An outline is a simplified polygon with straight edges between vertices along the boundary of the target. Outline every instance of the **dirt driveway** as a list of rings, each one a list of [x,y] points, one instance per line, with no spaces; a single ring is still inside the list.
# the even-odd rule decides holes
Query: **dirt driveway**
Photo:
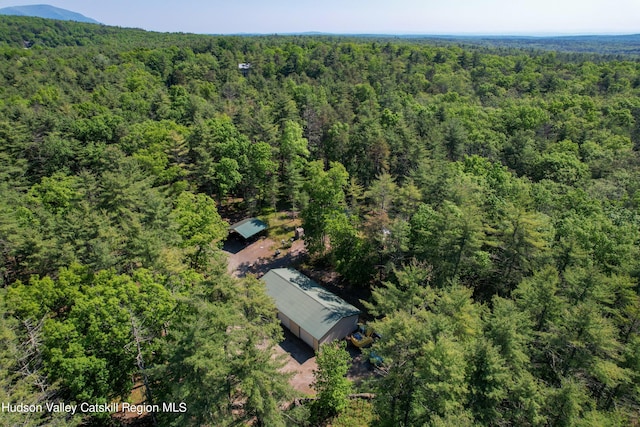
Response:
[[[230,238],[225,242],[223,249],[228,255],[228,272],[235,277],[242,277],[250,273],[259,278],[271,269],[294,266],[307,254],[302,240],[297,240],[293,242],[290,248],[283,248],[282,242],[278,243],[266,237],[262,237],[255,241],[247,243],[239,239]],[[293,373],[290,383],[295,390],[306,396],[311,396],[315,394],[310,386],[313,381],[313,372],[317,367],[314,351],[309,346],[283,327],[285,339],[275,347],[276,354],[283,355],[285,363],[283,372]],[[280,254],[275,254],[279,248]]]
[[[276,354],[284,356],[285,364],[282,371],[286,373],[294,373],[289,382],[292,387],[297,391],[306,396],[313,396],[315,393],[311,386],[314,380],[313,371],[317,369],[315,354],[313,350],[305,343],[300,339],[295,336],[287,329],[283,327],[285,339],[275,347]]]
[[[313,372],[317,369],[316,357],[312,349],[300,339],[296,337],[284,327],[285,339],[278,345],[274,347],[276,354],[284,356],[285,364],[283,372],[295,373],[289,382],[295,390],[307,396],[313,396],[315,393],[311,386],[314,380]],[[353,385],[357,387],[367,378],[374,375],[361,351],[350,344],[347,349],[351,357],[351,364],[347,373],[347,378],[352,381]]]
[[[278,243],[266,237],[262,237],[254,241],[246,243],[240,239],[229,238],[222,247],[228,257],[228,272],[236,277],[243,277],[250,273],[259,278],[272,268],[278,268],[295,266],[307,255],[303,240],[297,240],[293,242],[290,248],[283,248],[282,242]],[[283,371],[293,373],[290,383],[295,390],[306,396],[313,396],[315,393],[311,387],[313,380],[313,372],[317,367],[314,351],[300,339],[296,337],[287,329],[283,327],[285,339],[275,347],[276,353],[284,356],[285,364]],[[353,361],[349,371],[347,377],[357,384],[370,374],[360,351],[350,346],[349,350]],[[276,255],[276,250],[280,250],[280,254]]]
[[[222,248],[228,254],[228,272],[236,277],[242,277],[250,273],[260,277],[271,269],[275,268],[288,267],[296,264],[306,255],[306,251],[303,240],[297,240],[293,242],[290,248],[283,248],[282,243],[278,243],[268,238],[264,237],[247,244],[239,240],[229,239]],[[281,252],[276,255],[277,249]]]

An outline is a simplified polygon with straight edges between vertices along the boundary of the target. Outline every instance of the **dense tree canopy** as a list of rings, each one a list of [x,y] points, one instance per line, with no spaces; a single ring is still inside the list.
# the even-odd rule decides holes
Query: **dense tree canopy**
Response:
[[[464,47],[448,42],[320,37],[221,37],[156,33],[36,19],[0,17],[0,117],[0,400],[8,402],[83,401],[107,402],[128,398],[133,382],[144,382],[148,402],[189,399],[187,414],[162,414],[161,425],[287,424],[281,404],[292,395],[270,350],[281,337],[273,305],[257,280],[229,278],[219,245],[228,229],[217,210],[231,204],[246,214],[282,208],[299,214],[305,228],[309,262],[336,270],[344,289],[357,289],[372,297],[362,302],[383,337],[372,347],[385,361],[384,373],[366,386],[377,393],[374,408],[381,425],[628,425],[638,421],[640,367],[640,298],[638,289],[640,234],[640,64],[632,57],[567,54],[510,48]],[[326,413],[342,410],[345,386],[337,381],[338,398],[320,400]],[[61,420],[54,414],[42,414],[30,424],[80,423],[80,418]],[[326,352],[328,370],[333,358],[342,373],[342,354]],[[334,387],[329,380],[317,384],[319,394]],[[238,69],[238,63],[252,63],[246,77]]]

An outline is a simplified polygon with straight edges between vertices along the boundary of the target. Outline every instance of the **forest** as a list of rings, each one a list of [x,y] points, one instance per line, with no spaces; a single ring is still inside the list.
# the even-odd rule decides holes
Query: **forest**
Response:
[[[453,36],[427,37],[405,36],[406,39],[417,38],[420,42],[428,38],[430,43],[443,44],[456,44],[475,48],[483,46],[493,49],[518,49],[530,51],[540,50],[582,54],[583,58],[585,54],[596,54],[590,59],[596,61],[616,59],[623,60],[632,57],[635,61],[640,54],[640,34],[632,35],[602,35],[546,36],[542,37],[524,36]]]
[[[286,408],[296,396],[271,351],[284,336],[273,305],[259,279],[229,277],[221,246],[229,228],[219,212],[225,207],[252,216],[283,210],[297,212],[302,221],[310,265],[336,272],[344,289],[363,291],[362,308],[382,338],[370,348],[384,359],[385,371],[353,390],[376,395],[370,404],[360,405],[369,426],[624,426],[640,424],[640,62],[634,57],[437,44],[419,40],[301,36],[217,36],[170,34],[23,17],[0,17],[0,360],[0,403],[44,406],[45,402],[106,404],[127,401],[135,384],[142,385],[147,403],[186,402],[188,411],[151,413],[146,426],[292,426],[343,425],[337,420],[350,405],[342,372],[345,351],[329,346],[319,354],[318,399],[309,407]],[[2,424],[27,426],[120,425],[109,413],[2,412]],[[252,64],[245,75],[237,68],[240,63]]]

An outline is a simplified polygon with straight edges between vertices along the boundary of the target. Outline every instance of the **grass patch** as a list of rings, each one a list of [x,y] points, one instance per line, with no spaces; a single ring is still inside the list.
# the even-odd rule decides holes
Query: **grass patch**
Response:
[[[295,236],[295,228],[301,226],[301,218],[293,218],[289,211],[274,212],[272,211],[264,213],[259,218],[267,224],[268,224],[267,237],[276,242],[276,247],[274,249],[290,247],[291,243],[291,239]],[[284,239],[285,245],[281,244]]]

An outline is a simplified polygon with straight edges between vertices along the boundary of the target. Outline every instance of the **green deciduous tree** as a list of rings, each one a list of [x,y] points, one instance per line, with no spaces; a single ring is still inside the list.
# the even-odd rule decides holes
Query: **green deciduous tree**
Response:
[[[22,326],[16,318],[7,315],[6,292],[4,288],[0,293],[0,325],[0,399],[7,404],[18,405],[45,405],[49,403],[60,403],[57,386],[47,378],[43,369],[42,353],[44,349],[42,341],[42,322],[23,321]],[[2,417],[2,422],[8,425],[38,426],[44,424],[54,426],[71,426],[80,425],[82,420],[80,415],[71,416],[70,414],[45,412],[41,413],[32,413],[14,412],[5,410]]]
[[[178,233],[182,239],[180,246],[186,249],[186,255],[190,259],[192,266],[198,269],[205,269],[212,253],[224,237],[226,237],[228,224],[222,220],[216,209],[214,200],[203,194],[195,194],[188,192],[182,192],[178,198],[172,214]]]
[[[316,161],[308,164],[307,171],[307,179],[304,184],[304,189],[308,197],[308,203],[301,213],[305,234],[305,242],[311,253],[318,254],[324,254],[326,249],[326,240],[328,223],[334,215],[339,214],[346,208],[345,195],[344,191],[348,182],[348,174],[341,163],[331,163],[329,169],[325,171],[321,161]]]
[[[159,339],[164,329],[164,324],[169,321],[174,307],[173,299],[165,288],[147,271],[139,271],[130,276],[116,274],[112,271],[90,273],[86,267],[75,265],[68,269],[62,269],[56,281],[48,277],[40,278],[34,276],[28,284],[16,283],[9,288],[8,297],[12,304],[10,313],[26,325],[33,324],[43,318],[41,341],[42,372],[52,384],[57,382],[61,395],[74,402],[91,401],[106,403],[115,398],[128,396],[132,386],[132,378],[138,371],[133,343],[132,317],[143,320],[152,339]],[[144,351],[147,357],[152,357],[150,347]]]
[[[349,368],[350,356],[346,350],[344,342],[333,342],[335,343],[325,344],[321,346],[316,358],[317,368],[314,372],[314,383],[311,385],[317,394],[317,399],[313,405],[314,416],[319,421],[329,418],[343,411],[348,406],[348,397],[351,391],[351,382],[345,377]]]

